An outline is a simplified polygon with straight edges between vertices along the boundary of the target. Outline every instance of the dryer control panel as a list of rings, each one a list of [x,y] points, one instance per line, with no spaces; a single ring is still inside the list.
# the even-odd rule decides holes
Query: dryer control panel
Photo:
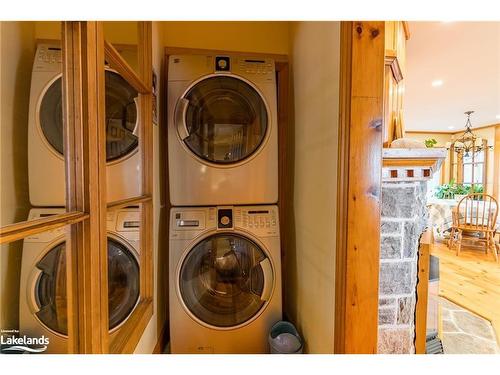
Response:
[[[263,57],[259,55],[255,56],[249,55],[171,55],[169,58],[169,68],[168,81],[190,81],[197,77],[201,77],[210,74],[235,74],[245,78],[253,82],[268,83],[276,84],[276,74],[275,61],[271,58]]]
[[[57,238],[61,236],[67,235],[69,230],[69,226],[65,226],[35,234],[25,237],[24,240],[25,243],[46,243],[54,241]],[[33,220],[44,218],[56,215],[65,213],[67,211],[63,208],[34,208],[29,211],[28,221]]]
[[[62,53],[60,44],[55,42],[51,44],[41,43],[37,47],[33,69],[33,71],[60,71],[62,62]]]

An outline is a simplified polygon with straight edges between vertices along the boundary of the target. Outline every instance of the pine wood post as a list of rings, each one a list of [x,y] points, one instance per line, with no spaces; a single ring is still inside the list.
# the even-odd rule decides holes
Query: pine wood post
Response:
[[[341,27],[340,127],[339,134],[338,236],[337,241],[335,332],[335,353],[377,353],[378,312],[378,286],[380,239],[380,203],[382,156],[382,136],[384,65],[384,22],[357,21],[359,22],[342,22]]]
[[[89,214],[89,219],[73,225],[67,245],[68,305],[68,351],[72,353],[108,353],[108,308],[107,275],[106,199],[105,142],[104,63],[103,36],[102,25],[98,22],[63,22],[63,106],[65,125],[63,130],[67,133],[65,150],[67,182],[66,200],[68,211],[82,211]]]

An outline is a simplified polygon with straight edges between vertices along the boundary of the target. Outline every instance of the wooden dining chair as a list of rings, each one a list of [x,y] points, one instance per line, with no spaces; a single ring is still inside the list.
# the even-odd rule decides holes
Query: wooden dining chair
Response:
[[[488,194],[480,193],[472,193],[461,199],[456,208],[452,214],[452,227],[450,235],[449,244],[450,250],[455,243],[457,244],[457,257],[461,251],[463,232],[479,233],[480,237],[474,239],[485,243],[485,252],[487,253],[489,248],[492,248],[496,261],[498,261],[497,248],[494,237],[496,230],[496,225],[498,214],[498,203],[496,199]]]

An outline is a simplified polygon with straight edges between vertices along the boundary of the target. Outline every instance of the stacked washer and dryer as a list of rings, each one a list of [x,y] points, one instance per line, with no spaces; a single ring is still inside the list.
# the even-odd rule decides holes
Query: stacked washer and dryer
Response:
[[[237,55],[178,55],[170,56],[168,64],[168,130],[169,186],[171,204],[169,255],[169,280],[170,343],[172,353],[268,353],[267,337],[272,325],[282,318],[281,264],[278,209],[276,205],[278,197],[278,161],[276,84],[274,60],[265,58],[259,59]]]
[[[65,212],[65,176],[62,101],[62,59],[60,42],[38,44],[36,51],[31,82],[28,137],[29,192],[31,205],[35,207],[30,211],[28,221]],[[65,251],[66,229],[58,229],[25,238],[23,249],[20,288],[20,333],[34,337],[43,335],[51,339],[46,352],[55,353],[67,352],[67,337]],[[107,68],[105,74],[106,126],[107,190],[108,202],[139,195],[139,160],[137,130],[138,121],[136,102],[138,94],[118,73]],[[114,335],[132,312],[139,299],[139,232],[140,214],[138,205],[108,212],[107,218],[108,240],[108,268],[109,322],[110,334]]]

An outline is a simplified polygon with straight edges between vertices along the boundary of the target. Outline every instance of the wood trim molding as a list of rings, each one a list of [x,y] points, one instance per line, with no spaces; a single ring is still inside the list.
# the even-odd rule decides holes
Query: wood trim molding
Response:
[[[149,299],[142,299],[135,308],[131,315],[127,319],[124,324],[120,327],[119,334],[114,337],[110,344],[110,353],[121,354],[129,354],[133,353],[137,345],[153,314],[153,301],[150,297]]]
[[[290,215],[292,215],[293,189],[292,191],[293,175],[291,161],[289,158],[290,152],[289,148],[292,143],[289,137],[291,133],[288,128],[289,124],[289,66],[288,62],[276,62],[277,86],[278,124],[278,152],[279,174],[278,183],[279,187],[278,198],[278,204],[280,224],[280,236],[281,258],[282,275],[286,275],[287,269],[287,262],[286,257],[291,245],[289,233],[290,233]],[[287,290],[288,284],[285,277],[282,277],[282,306],[286,307]]]
[[[420,242],[418,261],[418,280],[416,290],[417,298],[415,312],[415,348],[416,354],[425,354],[426,348],[426,339],[428,295],[429,276],[430,258],[430,247],[432,243],[432,230],[428,230],[422,234]]]
[[[110,42],[104,41],[104,48],[106,59],[111,68],[115,69],[118,73],[140,93],[142,94],[146,94],[150,92],[150,89],[146,82],[143,81],[129,65],[119,52]]]
[[[4,226],[0,228],[0,244],[3,244],[15,241],[26,237],[32,235],[55,229],[82,221],[88,219],[89,215],[83,212],[74,211],[34,220],[20,222]]]
[[[463,133],[464,133],[465,129],[461,129],[463,130],[453,131],[437,131],[431,130],[427,131],[417,130],[407,130],[406,133],[412,134],[440,134],[459,135]],[[484,129],[500,127],[500,123],[496,123],[494,124],[490,124],[472,128],[473,131],[484,130]]]
[[[494,155],[494,163],[493,190],[493,194],[496,198],[496,199],[500,201],[500,125],[497,125],[495,129]]]
[[[109,336],[108,327],[107,250],[106,209],[106,173],[104,81],[104,56],[102,23],[93,22],[63,22],[63,109],[65,124],[67,183],[66,205],[70,211],[83,211],[89,215],[88,219],[72,226],[67,245],[68,325],[68,352],[73,353],[107,353]]]
[[[339,147],[339,169],[337,232],[335,321],[335,353],[377,353],[378,319],[378,288],[380,245],[380,199],[381,185],[383,95],[384,75],[384,22],[341,22],[340,111]],[[367,226],[358,225],[361,222],[368,222]]]
[[[353,22],[341,22],[341,32],[340,36],[341,40],[340,61],[340,84],[339,88],[340,96],[339,108],[338,161],[337,231],[336,252],[336,275],[335,294],[334,353],[339,354],[346,353],[346,295],[347,261],[348,201],[349,179],[349,153],[351,98],[352,43],[352,32]]]
[[[144,195],[142,196],[134,197],[116,201],[110,202],[107,205],[107,210],[120,208],[132,205],[136,205],[147,202],[150,202],[152,199],[151,195]]]
[[[401,21],[402,23],[405,36],[405,39],[408,40],[410,39],[411,35],[410,31],[409,22],[407,21]]]
[[[396,83],[398,83],[404,79],[402,72],[396,52],[392,50],[386,50],[385,53],[385,65],[390,67],[393,76]]]
[[[454,134],[447,131],[427,131],[411,130],[407,130],[406,133],[406,135],[417,134],[442,134],[451,135]]]

